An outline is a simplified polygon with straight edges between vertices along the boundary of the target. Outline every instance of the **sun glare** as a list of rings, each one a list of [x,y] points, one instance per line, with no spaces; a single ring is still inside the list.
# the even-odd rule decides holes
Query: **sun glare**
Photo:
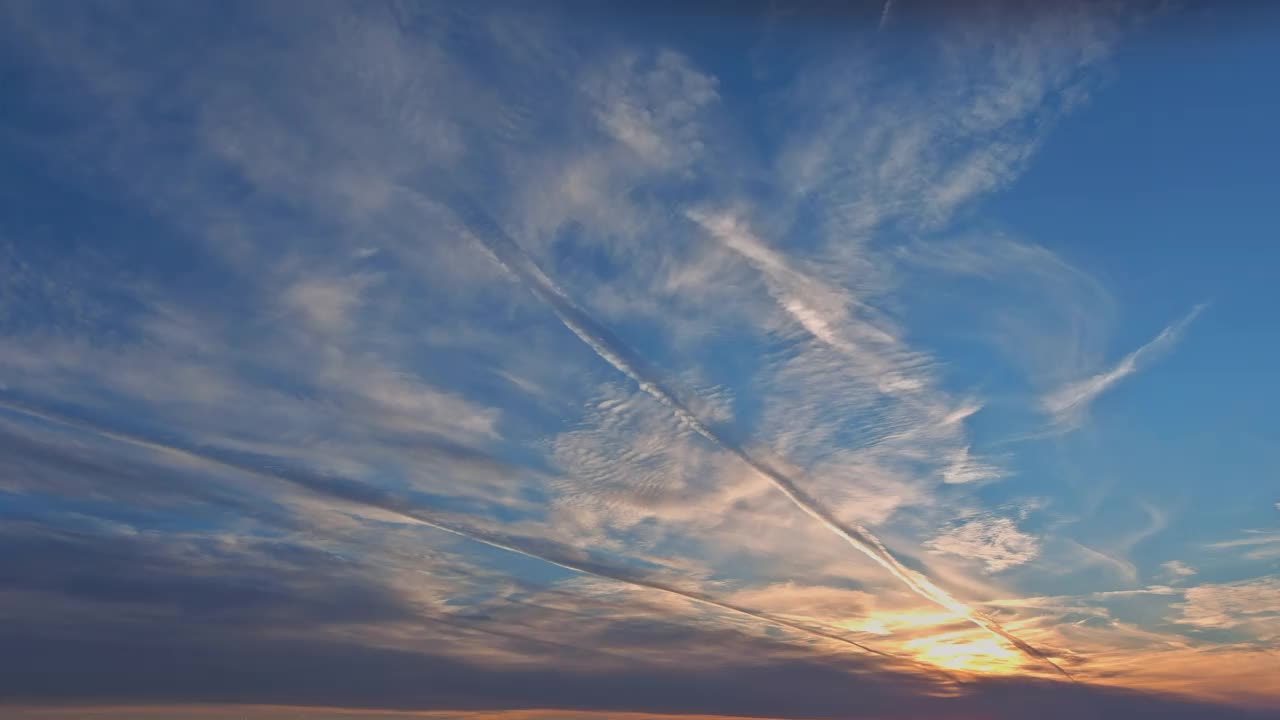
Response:
[[[920,660],[946,669],[1003,674],[1018,671],[1023,663],[1023,657],[1015,650],[1006,646],[995,638],[970,638],[952,634],[915,639],[905,644],[905,648]]]

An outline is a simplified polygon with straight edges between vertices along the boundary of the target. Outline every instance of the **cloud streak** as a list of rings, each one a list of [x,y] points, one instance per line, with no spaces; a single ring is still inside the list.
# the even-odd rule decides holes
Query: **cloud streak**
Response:
[[[0,266],[16,280],[0,290],[0,402],[29,403],[31,412],[0,406],[0,527],[16,516],[0,615],[22,620],[0,633],[17,672],[0,672],[23,702],[239,701],[456,708],[556,707],[821,716],[1004,716],[1006,709],[965,703],[996,686],[1081,698],[1103,685],[1221,690],[1270,683],[1229,677],[1227,661],[1251,662],[1273,621],[1244,611],[1245,591],[1189,606],[1191,623],[1174,620],[1185,588],[1269,571],[1278,544],[1247,532],[1240,544],[1173,546],[1188,517],[1174,516],[1137,559],[1105,465],[1040,442],[1085,419],[1099,396],[1172,349],[1197,314],[1103,354],[1118,312],[1107,287],[1047,249],[991,231],[1005,207],[974,202],[1014,181],[1058,121],[1088,98],[1126,13],[1090,4],[1030,13],[994,5],[941,13],[884,0],[860,14],[875,42],[778,47],[777,23],[803,17],[787,37],[805,37],[821,13],[782,10],[723,36],[726,52],[760,71],[728,76],[679,36],[636,35],[614,12],[575,16],[502,4],[473,13],[426,5],[362,8],[336,3],[296,12],[245,5],[216,24],[199,13],[53,13],[14,4],[20,103],[5,145],[49,181],[16,184],[0,205],[21,211],[0,232]],[[1222,492],[1208,538],[1230,540],[1278,498]],[[164,574],[120,551],[118,567],[96,562],[102,537],[172,561]],[[47,528],[80,538],[74,548],[22,553]],[[221,544],[253,547],[261,568],[227,555],[213,574],[200,559],[222,557]],[[201,670],[246,666],[217,655],[223,643],[258,672],[223,678]],[[469,668],[477,682],[463,687],[422,657]],[[1036,704],[1055,717],[1113,714],[1049,701]],[[813,711],[815,667],[836,699]],[[1157,564],[1177,556],[1204,573],[1194,577]],[[294,639],[337,643],[331,652],[299,652]],[[1051,660],[1092,687],[1045,676]],[[940,669],[957,669],[963,688],[934,683]],[[279,584],[269,616],[253,604]],[[1040,502],[1033,521],[1005,509]],[[404,678],[400,692],[361,679]],[[909,685],[911,702],[876,700]],[[191,596],[212,620],[182,612]],[[1061,390],[1057,415],[1041,403]],[[174,600],[165,585],[195,588]]]
[[[893,0],[885,0],[882,9],[878,23],[878,30],[883,31],[888,24],[891,17],[891,13],[893,5]]]
[[[1065,430],[1075,429],[1083,423],[1090,405],[1100,396],[1122,380],[1132,375],[1171,349],[1179,340],[1187,328],[1205,308],[1207,304],[1197,304],[1184,317],[1163,329],[1155,338],[1127,355],[1111,369],[1081,380],[1070,383],[1045,395],[1040,404],[1043,411],[1048,414],[1055,425]]]
[[[446,191],[447,205],[458,215],[473,237],[505,269],[539,299],[548,305],[564,325],[600,357],[632,380],[645,392],[670,409],[684,425],[740,460],[770,482],[794,505],[857,550],[873,560],[918,595],[950,611],[1008,642],[1030,657],[1046,664],[1065,677],[1075,678],[1038,649],[1003,628],[998,622],[955,598],[922,574],[902,564],[875,535],[862,526],[846,524],[790,478],[702,420],[642,362],[634,352],[593,319],[559,288],[495,221],[463,193]]]
[[[804,635],[836,642],[886,659],[915,665],[919,664],[906,658],[878,650],[843,636],[718,599],[706,594],[684,589],[579,557],[548,542],[535,549],[515,538],[458,525],[425,512],[406,499],[369,485],[345,479],[285,471],[269,472],[249,464],[111,429],[14,402],[0,400],[0,408],[46,422],[72,428],[201,466],[229,470],[276,482],[283,482],[329,498],[390,513],[402,519],[497,549],[547,563],[569,571],[675,596],[699,604],[791,630]]]

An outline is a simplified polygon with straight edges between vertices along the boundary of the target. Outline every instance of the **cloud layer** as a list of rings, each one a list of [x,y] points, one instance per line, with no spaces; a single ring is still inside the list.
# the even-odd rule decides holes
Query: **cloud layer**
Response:
[[[1014,187],[1060,119],[1083,108],[1113,50],[1140,13],[1091,3],[1023,12],[997,5],[918,13],[906,2],[848,12],[855,42],[822,40],[811,13],[762,8],[732,17],[720,60],[688,35],[647,30],[651,14],[498,4],[479,9],[433,4],[46,5],[6,4],[3,63],[15,86],[0,142],[17,161],[0,218],[0,611],[0,694],[13,717],[455,717],[459,718],[1021,716],[1238,713],[1276,702],[1274,690],[1229,698],[1229,681],[1197,665],[1207,655],[1238,677],[1263,677],[1276,638],[1273,577],[1252,564],[1222,578],[1191,554],[1138,555],[1174,513],[1151,508],[1146,534],[1093,532],[1082,517],[1148,505],[1114,502],[1106,486],[1046,481],[1043,439],[1079,425],[1098,396],[1175,346],[1201,306],[1107,370],[1100,360],[1118,310],[1106,285],[1059,252],[973,221],[982,201]],[[1270,536],[1259,530],[1179,551],[1243,552],[1251,563],[1272,561]],[[1194,700],[1168,694],[1183,680]]]

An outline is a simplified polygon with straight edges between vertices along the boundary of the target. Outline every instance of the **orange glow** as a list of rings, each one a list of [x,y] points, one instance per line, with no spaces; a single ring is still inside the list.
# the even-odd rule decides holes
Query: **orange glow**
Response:
[[[988,637],[976,637],[973,633],[953,634],[915,639],[904,644],[904,648],[918,660],[947,669],[996,674],[1008,674],[1022,670],[1023,658],[1019,652],[997,639]]]

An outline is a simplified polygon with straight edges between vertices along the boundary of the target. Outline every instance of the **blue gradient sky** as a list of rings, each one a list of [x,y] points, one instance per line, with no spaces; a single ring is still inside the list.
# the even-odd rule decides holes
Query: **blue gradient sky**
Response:
[[[920,3],[654,5],[0,2],[0,595],[0,708],[13,717],[639,718],[653,715],[815,718],[1262,717],[1280,707],[1280,477],[1277,235],[1280,15],[1262,5]]]

